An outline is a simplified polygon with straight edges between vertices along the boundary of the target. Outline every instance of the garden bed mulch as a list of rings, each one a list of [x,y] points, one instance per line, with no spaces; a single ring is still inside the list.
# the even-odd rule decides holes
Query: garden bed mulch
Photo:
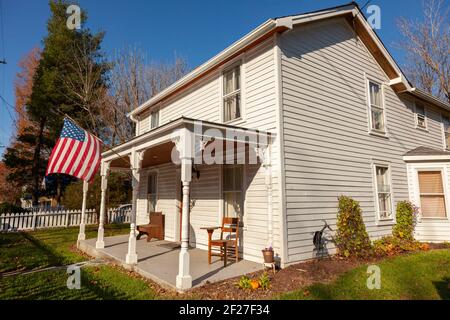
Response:
[[[274,275],[272,271],[267,271],[270,278],[270,286],[268,290],[256,289],[258,290],[241,289],[237,287],[240,277],[237,277],[214,283],[210,283],[190,291],[191,294],[200,299],[250,300],[261,299],[272,299],[281,294],[307,287],[316,283],[328,283],[333,281],[341,275],[359,266],[374,263],[401,255],[414,252],[405,252],[396,254],[389,256],[380,256],[363,259],[345,259],[335,256],[323,259],[319,259],[298,263],[277,271]],[[448,249],[450,244],[444,243],[428,243],[428,250]],[[258,279],[264,271],[260,271],[246,275],[251,279]],[[303,294],[307,295],[308,291]]]
[[[175,290],[169,290],[150,280],[143,277],[132,271],[127,270],[119,266],[109,263],[108,264],[134,278],[138,278],[144,281],[159,295],[160,299],[192,299],[215,300],[247,300],[272,299],[281,294],[307,287],[316,283],[328,283],[333,281],[341,275],[359,266],[378,262],[393,257],[409,253],[403,253],[385,257],[372,257],[364,259],[344,259],[337,256],[332,256],[328,258],[312,260],[291,265],[283,269],[277,270],[275,274],[270,270],[266,271],[270,279],[270,286],[268,290],[256,289],[258,290],[240,289],[237,285],[241,276],[228,279],[220,282],[208,283],[200,287],[190,290],[184,294],[177,293]],[[429,250],[444,249],[449,249],[448,243],[440,244],[429,243]],[[261,270],[247,275],[251,279],[258,279],[265,272]],[[75,246],[72,250],[82,253]],[[84,254],[82,255],[88,257],[88,255]]]
[[[330,282],[336,279],[340,275],[360,265],[382,260],[379,258],[352,260],[342,259],[338,257],[332,257],[324,259],[313,260],[292,265],[277,271],[274,275],[272,271],[267,271],[270,278],[270,288],[266,290],[259,289],[255,290],[243,290],[237,287],[240,277],[232,278],[219,282],[207,284],[199,288],[195,288],[189,292],[196,297],[202,299],[232,299],[239,300],[268,299],[273,298],[279,294],[284,293],[308,286],[318,282]],[[260,271],[247,275],[252,279],[258,279],[264,271]]]

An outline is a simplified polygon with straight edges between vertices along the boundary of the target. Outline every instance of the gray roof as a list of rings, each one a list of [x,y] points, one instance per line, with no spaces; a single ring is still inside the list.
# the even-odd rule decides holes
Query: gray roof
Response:
[[[432,156],[449,155],[450,157],[450,152],[432,148],[421,146],[412,150],[411,150],[404,154],[404,156]]]

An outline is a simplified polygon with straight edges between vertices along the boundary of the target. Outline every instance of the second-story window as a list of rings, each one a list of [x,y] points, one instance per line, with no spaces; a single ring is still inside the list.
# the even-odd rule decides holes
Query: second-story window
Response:
[[[159,109],[155,109],[157,110],[153,110],[150,115],[150,129],[153,129],[159,126]]]
[[[241,92],[240,69],[240,65],[235,67],[224,72],[223,77],[223,121],[227,122],[241,117]]]
[[[417,102],[415,102],[415,106],[416,122],[416,126],[419,128],[426,129],[427,125],[426,120],[425,106],[421,103]]]
[[[450,150],[450,120],[448,116],[442,116],[443,127],[444,133],[444,147],[446,150]]]
[[[383,102],[381,85],[372,81],[369,81],[369,97],[370,119],[370,125],[371,131],[379,132],[384,134],[386,132],[385,123],[385,119]]]

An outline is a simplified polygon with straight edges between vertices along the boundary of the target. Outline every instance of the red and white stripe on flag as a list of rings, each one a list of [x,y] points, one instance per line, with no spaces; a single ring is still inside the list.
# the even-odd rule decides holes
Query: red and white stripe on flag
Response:
[[[52,151],[47,167],[46,176],[53,173],[59,173],[74,176],[88,182],[92,181],[99,168],[101,160],[101,141],[94,136],[78,126],[67,118],[65,118],[63,128],[60,136],[55,146]]]

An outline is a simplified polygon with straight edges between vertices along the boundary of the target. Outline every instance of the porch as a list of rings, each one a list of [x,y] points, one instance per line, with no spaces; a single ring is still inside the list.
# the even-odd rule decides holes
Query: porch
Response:
[[[136,249],[138,256],[138,260],[136,264],[132,265],[127,264],[125,260],[128,250],[129,235],[119,235],[121,236],[107,237],[104,239],[105,245],[103,249],[96,249],[96,239],[81,240],[79,243],[79,249],[92,256],[111,261],[129,269],[133,270],[142,276],[152,280],[164,287],[171,289],[176,289],[176,278],[178,274],[178,263],[181,246],[177,243],[161,240],[153,240],[148,243],[144,237],[136,242]],[[213,257],[212,264],[208,264],[206,251],[196,248],[192,248],[188,250],[190,257],[190,274],[192,278],[192,287],[197,287],[208,282],[215,282],[235,277],[262,269],[262,264],[244,260],[238,262],[230,261],[225,268],[223,262],[217,257]]]
[[[204,280],[215,281],[240,275],[257,270],[262,260],[261,249],[274,245],[273,186],[271,164],[271,145],[274,140],[272,133],[181,117],[153,129],[123,144],[103,153],[100,171],[102,177],[100,215],[97,241],[85,240],[84,227],[80,225],[79,247],[84,246],[90,250],[96,250],[93,255],[108,254],[120,263],[150,278],[176,287],[180,292],[201,284]],[[104,238],[104,213],[106,209],[106,199],[109,171],[123,171],[132,173],[132,207],[130,221],[130,234],[116,243]],[[223,269],[221,261],[208,265],[206,252],[198,250],[208,248],[208,236],[203,227],[221,226],[223,216],[240,218],[235,236],[242,261]],[[150,212],[162,212],[164,219],[164,240],[178,242],[182,245],[176,248],[158,245],[149,245],[137,240],[136,226],[148,224]],[[86,199],[87,187],[83,192]]]

